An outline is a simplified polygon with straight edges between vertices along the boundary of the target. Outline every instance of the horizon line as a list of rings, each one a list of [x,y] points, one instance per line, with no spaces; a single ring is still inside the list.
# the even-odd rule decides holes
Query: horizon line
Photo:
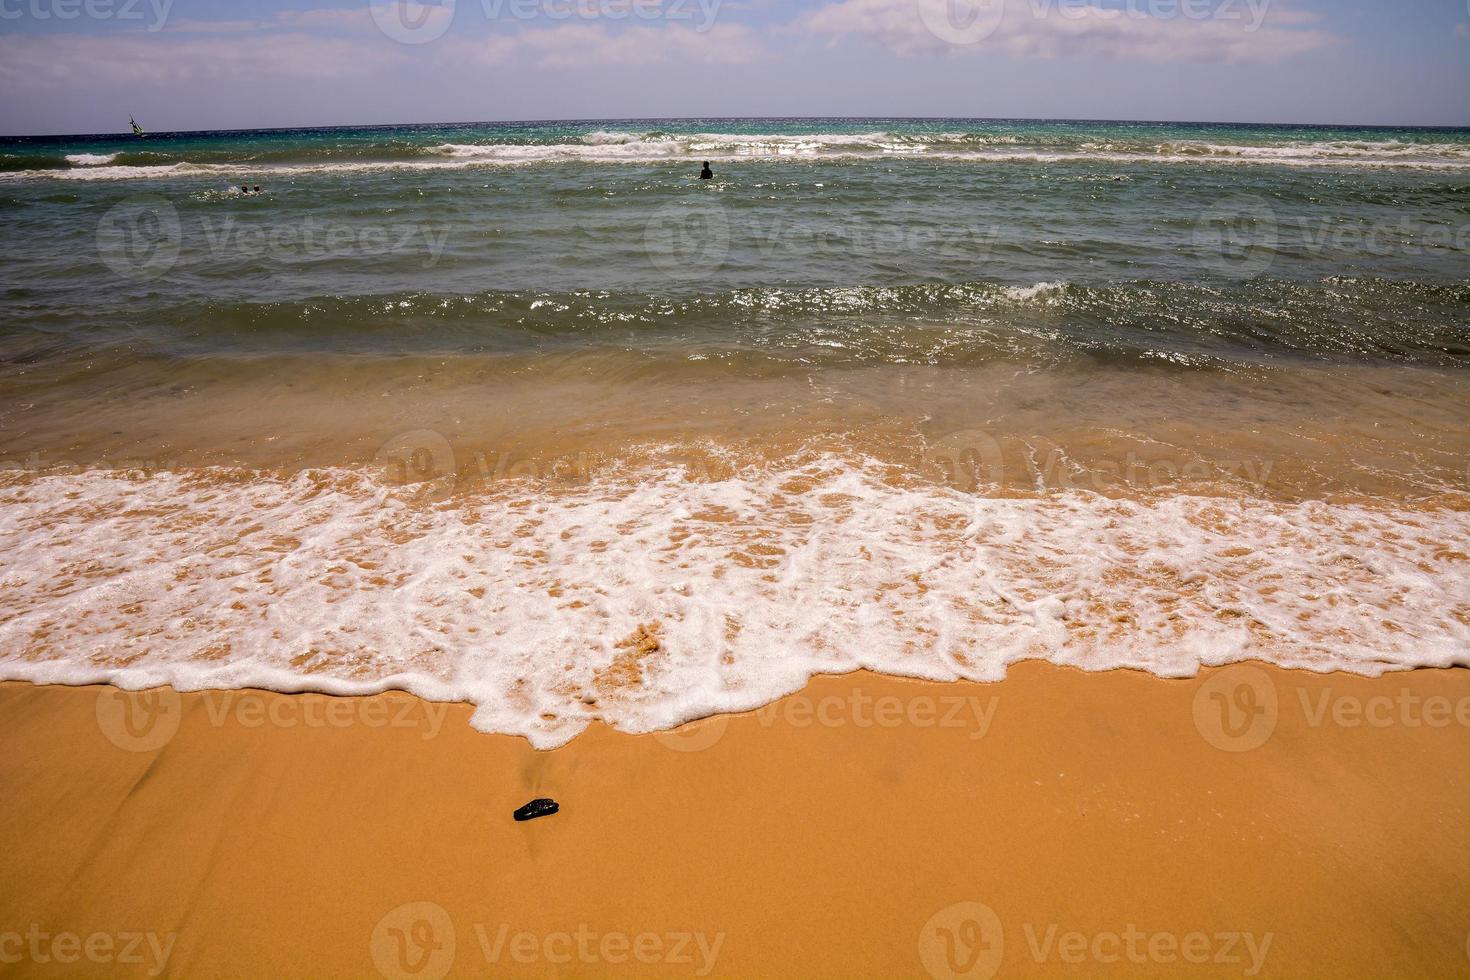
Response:
[[[676,116],[579,117],[526,119],[495,119],[416,122],[342,123],[337,124],[182,130],[162,130],[135,137],[127,130],[85,133],[0,133],[0,140],[96,139],[119,137],[134,138],[307,131],[311,130],[386,129],[423,127],[603,124],[617,123],[773,121],[855,122],[870,121],[920,122],[959,121],[981,123],[1067,123],[1072,124],[1226,126],[1292,129],[1330,129],[1450,131],[1470,132],[1470,126],[1380,123],[1357,123],[1267,122],[1244,120],[1135,119],[1074,117],[980,116],[806,115],[775,116],[754,115]]]

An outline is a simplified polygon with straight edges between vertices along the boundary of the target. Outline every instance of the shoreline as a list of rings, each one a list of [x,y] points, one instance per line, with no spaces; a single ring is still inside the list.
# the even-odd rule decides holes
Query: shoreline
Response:
[[[1032,497],[982,497],[950,485],[983,470],[984,439],[936,450],[931,474],[823,452],[736,480],[706,479],[674,463],[563,485],[518,480],[458,495],[451,466],[440,481],[396,485],[370,472],[308,471],[289,478],[193,470],[155,474],[3,475],[9,616],[0,622],[0,676],[41,682],[110,682],[132,689],[169,683],[191,690],[248,686],[357,696],[399,686],[437,700],[474,702],[476,729],[524,735],[544,749],[568,741],[598,719],[629,732],[658,730],[713,713],[751,709],[800,688],[814,674],[865,668],[896,676],[986,682],[1024,659],[1042,658],[1095,671],[1130,666],[1173,678],[1254,653],[1286,668],[1380,670],[1463,664],[1470,602],[1462,547],[1470,522],[1463,495],[1413,510],[1394,504],[1171,495],[1114,498],[1077,490]],[[423,434],[394,442],[388,460],[416,460],[439,444]]]
[[[596,724],[563,748],[539,753],[520,737],[481,734],[468,727],[471,705],[427,703],[400,692],[359,699],[246,691],[190,693],[0,684],[7,807],[0,819],[7,886],[0,895],[0,956],[21,951],[24,975],[68,975],[103,961],[124,975],[226,976],[234,972],[369,976],[550,975],[767,976],[1136,976],[1462,975],[1470,966],[1470,844],[1456,831],[1470,819],[1470,781],[1457,777],[1470,744],[1470,669],[1422,669],[1370,678],[1239,664],[1172,681],[1128,669],[1094,673],[1025,661],[999,683],[930,683],[859,673],[814,678],[805,689],[756,711],[710,718],[661,735],[629,736]],[[522,825],[510,811],[541,795],[559,801],[561,813]]]

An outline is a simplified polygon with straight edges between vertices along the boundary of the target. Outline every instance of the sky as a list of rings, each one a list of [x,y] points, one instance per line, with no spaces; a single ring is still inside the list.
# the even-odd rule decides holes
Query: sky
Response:
[[[114,133],[133,115],[151,131],[462,121],[750,116],[896,116],[1166,120],[1470,126],[1470,0],[553,0],[0,0],[0,134]]]

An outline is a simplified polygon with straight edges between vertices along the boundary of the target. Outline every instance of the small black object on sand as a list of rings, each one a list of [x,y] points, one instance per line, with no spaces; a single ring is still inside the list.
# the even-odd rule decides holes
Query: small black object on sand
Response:
[[[559,811],[559,806],[553,799],[539,798],[531,801],[515,811],[513,816],[517,823],[555,814]]]

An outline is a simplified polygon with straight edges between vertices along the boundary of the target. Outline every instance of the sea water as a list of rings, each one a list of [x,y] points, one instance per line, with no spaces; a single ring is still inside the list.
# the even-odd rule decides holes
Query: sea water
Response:
[[[54,682],[368,692],[392,687],[476,704],[475,725],[557,746],[599,719],[636,733],[772,701],[818,674],[865,668],[911,677],[993,679],[1024,658],[1176,676],[1239,659],[1369,674],[1421,665],[1470,664],[1470,140],[1467,131],[1027,121],[826,119],[596,121],[0,140],[0,677]]]

